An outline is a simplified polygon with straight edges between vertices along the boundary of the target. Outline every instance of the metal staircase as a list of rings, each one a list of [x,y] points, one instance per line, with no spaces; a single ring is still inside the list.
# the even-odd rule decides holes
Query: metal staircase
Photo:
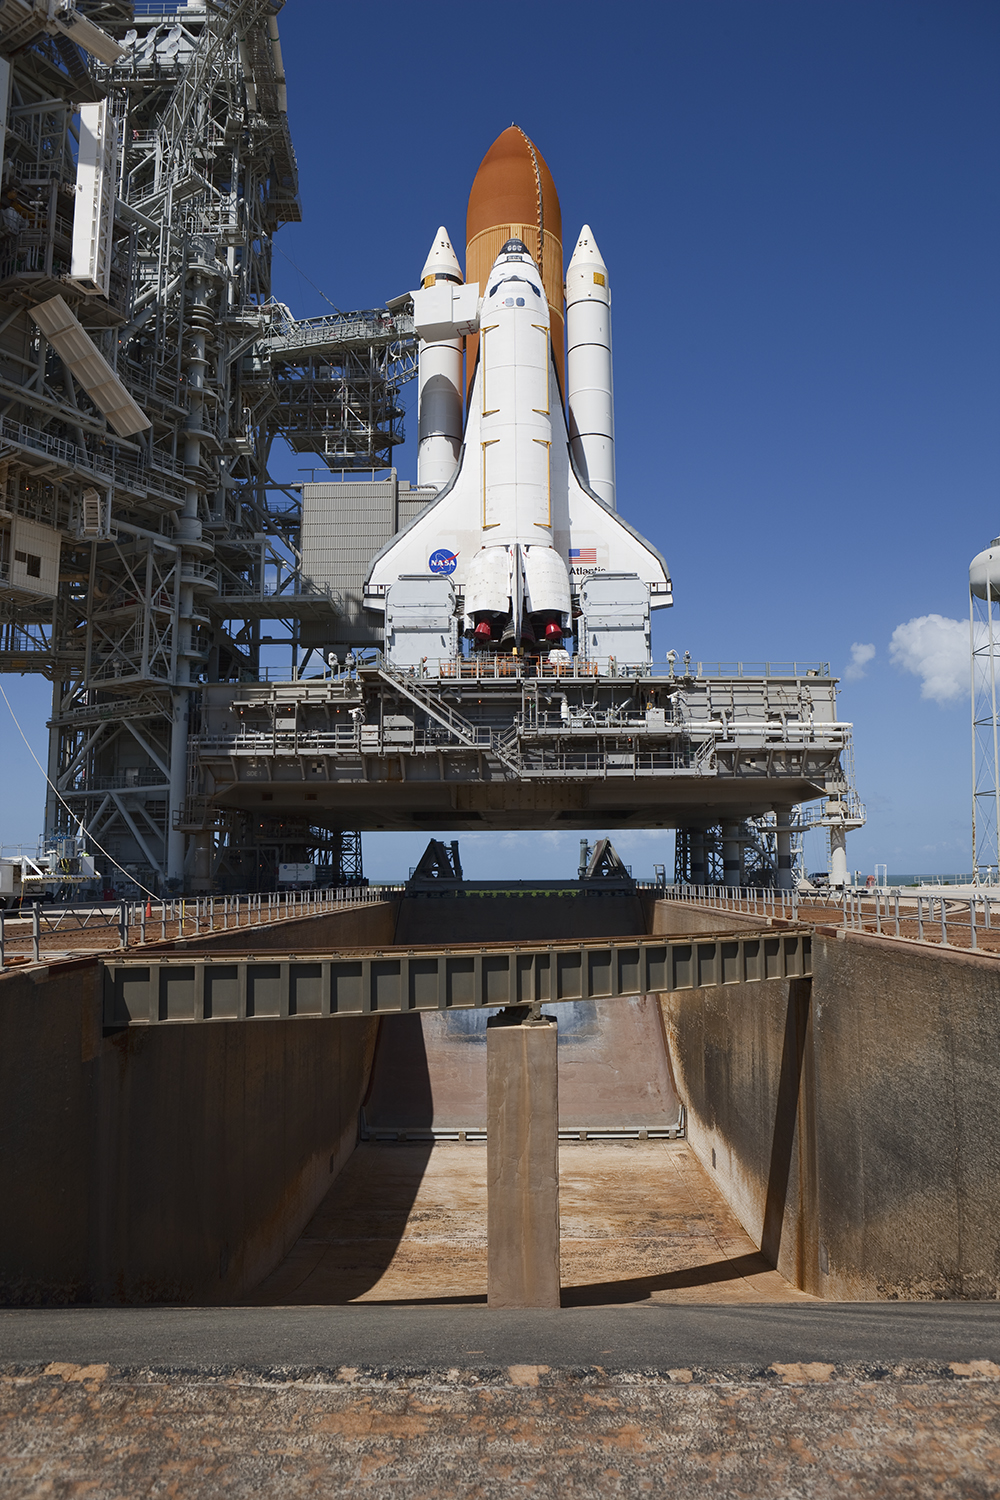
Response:
[[[484,744],[483,733],[444,702],[439,696],[407,672],[384,663],[377,665],[376,671],[383,681],[401,693],[447,731],[460,743],[470,749],[491,754],[496,757],[511,774],[516,776],[520,774],[520,762],[513,750],[516,743],[516,730],[512,744],[510,735],[502,736],[491,730],[487,731],[489,738]]]

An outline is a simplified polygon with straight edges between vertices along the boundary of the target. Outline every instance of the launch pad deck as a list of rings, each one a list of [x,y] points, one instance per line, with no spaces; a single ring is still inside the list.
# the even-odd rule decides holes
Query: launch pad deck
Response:
[[[447,661],[404,670],[378,657],[347,672],[295,682],[206,685],[200,734],[191,742],[205,794],[186,814],[195,830],[222,809],[308,817],[320,825],[389,829],[669,827],[759,816],[822,796],[840,796],[844,783],[840,762],[852,727],[836,719],[836,684],[824,664],[800,664],[755,675],[677,675],[669,665],[617,669],[613,663],[574,662],[563,669],[521,658]]]

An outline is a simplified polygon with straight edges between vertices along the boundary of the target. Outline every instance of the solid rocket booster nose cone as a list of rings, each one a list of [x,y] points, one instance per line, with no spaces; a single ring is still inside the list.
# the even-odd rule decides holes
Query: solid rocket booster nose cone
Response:
[[[463,280],[461,267],[445,227],[440,226],[434,238],[421,274],[421,285],[425,283],[428,277],[443,278],[461,284]]]
[[[584,225],[581,231],[567,270],[567,275],[573,270],[584,265],[588,267],[602,271],[607,275],[607,267],[589,225]]]

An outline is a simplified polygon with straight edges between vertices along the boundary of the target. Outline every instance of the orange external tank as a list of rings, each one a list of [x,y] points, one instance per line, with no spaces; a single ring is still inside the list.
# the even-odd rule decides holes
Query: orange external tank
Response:
[[[562,397],[565,391],[565,333],[563,256],[560,203],[551,172],[537,148],[519,127],[511,124],[493,143],[480,165],[470,192],[467,215],[466,283],[479,282],[481,296],[486,292],[486,280],[506,240],[520,238],[539,267],[550,310],[552,347]],[[480,339],[476,333],[466,339],[466,394],[471,390]]]

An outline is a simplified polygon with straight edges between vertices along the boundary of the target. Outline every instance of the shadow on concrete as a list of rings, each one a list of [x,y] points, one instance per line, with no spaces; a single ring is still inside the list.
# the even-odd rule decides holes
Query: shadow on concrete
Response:
[[[769,1167],[766,1198],[761,1237],[761,1253],[773,1267],[778,1264],[798,1118],[802,1071],[811,996],[811,980],[791,980],[789,989]]]
[[[627,936],[647,931],[642,902],[634,895],[574,895],[526,892],[517,895],[413,896],[401,900],[394,941],[398,944],[477,942],[539,941]]]
[[[648,1300],[653,1293],[676,1291],[716,1285],[772,1271],[773,1267],[762,1254],[756,1252],[666,1273],[562,1288],[560,1304],[564,1307],[576,1307],[629,1304]]]
[[[430,1131],[434,1121],[434,1103],[429,1072],[422,1015],[410,1014],[381,1020],[369,1085],[363,1105],[363,1116],[367,1130],[373,1133],[403,1129],[417,1133]]]
[[[373,1157],[373,1150],[362,1142],[349,1159],[286,1257],[246,1300],[253,1305],[344,1304],[364,1296],[382,1278],[398,1252],[434,1144],[429,1134],[433,1118],[433,1103],[420,1015],[394,1017],[381,1021],[363,1113],[370,1126],[404,1122],[414,1132],[427,1132],[427,1138]]]

